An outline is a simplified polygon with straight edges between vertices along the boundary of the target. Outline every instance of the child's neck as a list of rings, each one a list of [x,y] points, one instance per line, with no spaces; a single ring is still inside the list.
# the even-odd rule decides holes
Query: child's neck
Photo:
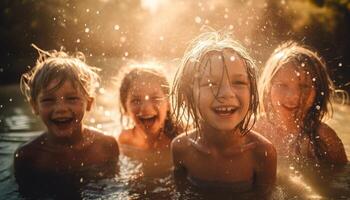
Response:
[[[77,131],[70,136],[68,137],[57,137],[49,133],[47,137],[48,141],[52,144],[57,145],[70,147],[71,148],[76,146],[84,142],[84,137],[83,137],[85,129],[83,126],[80,130],[81,131]]]
[[[244,144],[245,140],[245,137],[242,137],[241,131],[237,128],[233,130],[228,131],[224,131],[216,129],[210,126],[203,124],[202,123],[201,129],[201,133],[200,134],[203,140],[208,145],[218,149],[224,149],[227,147],[238,146]]]
[[[157,134],[153,134],[149,133],[149,134],[145,132],[141,129],[137,127],[136,126],[133,130],[134,134],[135,134],[139,137],[143,139],[149,148],[155,148],[157,146],[162,145],[160,144],[164,139],[164,135],[163,131],[159,131]]]

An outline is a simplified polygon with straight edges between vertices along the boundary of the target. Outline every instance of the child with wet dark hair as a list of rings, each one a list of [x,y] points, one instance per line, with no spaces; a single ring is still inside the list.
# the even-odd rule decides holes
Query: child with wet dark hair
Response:
[[[331,99],[335,91],[334,86],[327,72],[325,63],[317,53],[309,48],[290,41],[282,44],[275,50],[268,60],[263,70],[259,84],[259,88],[261,105],[261,116],[255,129],[260,132],[272,142],[276,147],[278,155],[282,157],[291,157],[298,160],[309,160],[319,162],[326,162],[336,164],[347,164],[347,157],[342,142],[333,129],[323,122],[324,117],[332,113]]]
[[[59,182],[60,178],[74,176],[78,176],[81,183],[83,177],[102,177],[110,172],[109,169],[115,168],[119,153],[118,144],[114,138],[94,129],[84,125],[83,120],[86,112],[90,111],[94,98],[94,92],[98,84],[99,77],[96,72],[96,68],[91,67],[85,64],[83,54],[79,53],[73,57],[62,51],[56,51],[48,52],[41,50],[34,46],[39,51],[39,57],[34,67],[28,72],[22,75],[20,84],[22,92],[30,104],[34,113],[39,116],[47,129],[43,134],[21,146],[16,150],[14,160],[15,174],[17,181],[20,185],[24,184],[31,185],[34,180],[42,179],[46,181],[41,185],[43,186]],[[82,175],[82,171],[90,173]]]
[[[122,69],[118,77],[119,84],[119,105],[121,113],[121,123],[124,129],[120,133],[118,140],[121,152],[125,155],[134,160],[139,161],[142,167],[142,176],[155,177],[159,177],[170,173],[172,166],[170,150],[170,144],[173,138],[183,131],[181,124],[176,124],[171,113],[171,105],[169,99],[169,83],[161,68],[162,65],[155,63],[138,63],[136,64],[129,64],[126,68]]]
[[[170,142],[178,133],[180,126],[175,124],[170,112],[169,89],[169,83],[166,78],[160,70],[156,70],[155,66],[151,66],[147,64],[138,64],[140,65],[131,66],[124,70],[121,76],[119,87],[120,107],[122,119],[128,118],[126,125],[129,125],[121,133],[118,140],[120,144],[135,148],[142,150],[150,150],[166,148],[170,148]],[[121,123],[126,122],[123,119]]]
[[[226,188],[232,191],[240,192],[254,190],[261,190],[268,191],[274,183],[276,178],[276,153],[272,144],[259,134],[251,130],[258,107],[258,97],[256,81],[256,66],[243,47],[231,38],[228,34],[216,32],[207,32],[198,36],[190,45],[186,51],[179,69],[175,77],[173,88],[174,92],[175,112],[176,117],[179,121],[185,119],[188,123],[192,120],[194,124],[195,130],[188,130],[174,139],[172,143],[172,153],[175,172],[180,171],[184,172],[191,183],[200,187],[209,188]]]

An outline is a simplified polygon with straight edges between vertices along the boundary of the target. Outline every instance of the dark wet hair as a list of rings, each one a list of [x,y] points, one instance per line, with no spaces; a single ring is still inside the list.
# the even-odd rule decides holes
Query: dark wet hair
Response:
[[[21,91],[25,96],[28,101],[35,102],[40,91],[46,87],[53,80],[57,80],[59,81],[55,87],[51,90],[55,90],[61,87],[64,83],[67,80],[71,81],[74,87],[79,87],[83,91],[86,96],[91,97],[94,95],[95,90],[99,85],[99,77],[97,73],[98,69],[94,67],[88,66],[85,62],[85,58],[83,53],[78,52],[73,56],[68,55],[67,53],[61,50],[59,51],[54,50],[52,51],[44,51],[33,45],[37,49],[39,53],[39,57],[36,62],[36,65],[29,71],[25,73],[21,76],[20,85]]]
[[[125,116],[127,111],[126,104],[128,94],[133,85],[134,81],[156,81],[160,86],[163,92],[168,98],[170,91],[170,86],[168,81],[164,74],[156,69],[152,69],[151,66],[145,67],[141,65],[132,66],[120,71],[122,71],[116,79],[120,80],[119,87],[119,101],[120,99],[119,107],[121,115],[121,124],[124,125],[125,123],[122,116]],[[182,131],[181,125],[176,123],[170,110],[168,110],[166,118],[164,124],[164,130],[163,128],[164,133],[167,137],[171,139],[175,137],[179,133]],[[129,120],[125,124],[130,125]],[[170,105],[169,109],[172,107]]]
[[[193,93],[193,89],[197,81],[201,80],[204,67],[208,65],[207,61],[212,55],[212,53],[217,52],[221,54],[224,50],[229,50],[236,54],[241,59],[242,59],[246,67],[250,85],[250,102],[248,111],[242,122],[238,126],[242,133],[244,134],[250,131],[255,122],[258,105],[258,95],[256,81],[256,67],[254,62],[247,52],[244,47],[240,45],[237,41],[233,40],[228,33],[224,32],[209,31],[201,34],[192,41],[186,50],[179,68],[175,76],[172,93],[173,93],[173,102],[175,102],[174,110],[177,121],[185,121],[186,125],[186,132],[190,127],[193,120],[193,127],[200,130],[200,117],[198,114],[198,109],[195,103],[195,97]]]

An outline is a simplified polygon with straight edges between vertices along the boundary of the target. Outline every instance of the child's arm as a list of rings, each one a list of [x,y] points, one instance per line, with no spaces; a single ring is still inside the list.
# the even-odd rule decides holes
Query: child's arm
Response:
[[[257,166],[255,174],[255,184],[258,190],[264,193],[269,192],[274,185],[276,180],[277,160],[277,154],[275,149],[273,145],[268,141],[264,138],[257,147],[257,157],[256,163],[257,161]]]
[[[335,131],[327,125],[323,123],[322,123],[318,131],[319,137],[319,141],[318,143],[320,147],[321,156],[328,162],[336,164],[345,164],[348,162],[343,143],[337,135]]]

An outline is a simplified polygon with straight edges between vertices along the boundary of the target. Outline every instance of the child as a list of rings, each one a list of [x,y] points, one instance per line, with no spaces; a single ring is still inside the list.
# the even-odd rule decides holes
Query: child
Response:
[[[130,120],[127,121],[128,127],[121,132],[118,139],[122,152],[129,157],[141,161],[143,168],[143,173],[147,176],[157,176],[169,171],[172,167],[170,151],[170,144],[172,140],[181,130],[181,126],[175,124],[170,112],[169,91],[169,84],[165,76],[160,71],[155,69],[155,64],[138,64],[135,66],[130,66],[121,73],[119,93],[120,101],[120,108],[122,116],[122,124],[126,116]]]
[[[255,66],[252,60],[241,45],[231,39],[228,35],[215,32],[208,32],[202,34],[191,43],[185,54],[180,68],[175,77],[174,88],[176,104],[175,115],[178,120],[193,118],[195,129],[182,134],[175,138],[172,143],[172,153],[175,170],[185,171],[188,179],[195,185],[203,187],[220,188],[224,187],[234,191],[243,191],[253,189],[269,189],[275,181],[276,173],[276,153],[272,144],[259,134],[250,130],[253,124],[251,120],[255,116],[258,104],[258,97],[256,85]]]
[[[39,116],[47,128],[45,132],[33,140],[21,146],[15,153],[14,161],[15,173],[16,178],[19,184],[24,184],[31,185],[34,180],[42,179],[46,181],[41,185],[44,186],[51,183],[57,183],[73,176],[79,177],[79,182],[85,182],[84,177],[98,177],[103,176],[110,172],[107,168],[112,170],[115,166],[119,154],[118,145],[115,139],[96,130],[88,127],[83,124],[83,119],[86,112],[90,110],[93,102],[93,93],[98,84],[98,75],[94,72],[95,69],[87,65],[77,57],[72,57],[61,51],[46,52],[41,50],[34,46],[38,50],[40,55],[35,67],[28,72],[22,75],[20,84],[22,93],[26,96],[35,114]],[[79,172],[87,172],[88,169],[88,174],[81,175]],[[78,56],[82,58],[82,53]],[[91,170],[95,170],[93,174]]]
[[[176,135],[179,127],[175,125],[170,114],[169,89],[169,84],[165,76],[160,72],[147,66],[138,65],[140,66],[128,68],[126,72],[122,73],[123,77],[121,81],[119,92],[120,102],[122,117],[126,116],[131,119],[134,126],[128,129],[122,131],[118,139],[120,144],[142,150],[150,150],[166,148],[170,148],[170,142]]]
[[[260,100],[262,103],[262,116],[257,124],[256,129],[269,139],[276,147],[278,154],[282,156],[290,156],[297,159],[303,159],[320,161],[324,161],[336,164],[347,164],[347,159],[343,144],[333,129],[321,121],[325,115],[329,114],[330,108],[330,99],[334,90],[333,84],[326,71],[326,67],[324,62],[316,53],[305,47],[301,46],[294,42],[286,42],[277,48],[268,60],[262,73],[260,83]]]

